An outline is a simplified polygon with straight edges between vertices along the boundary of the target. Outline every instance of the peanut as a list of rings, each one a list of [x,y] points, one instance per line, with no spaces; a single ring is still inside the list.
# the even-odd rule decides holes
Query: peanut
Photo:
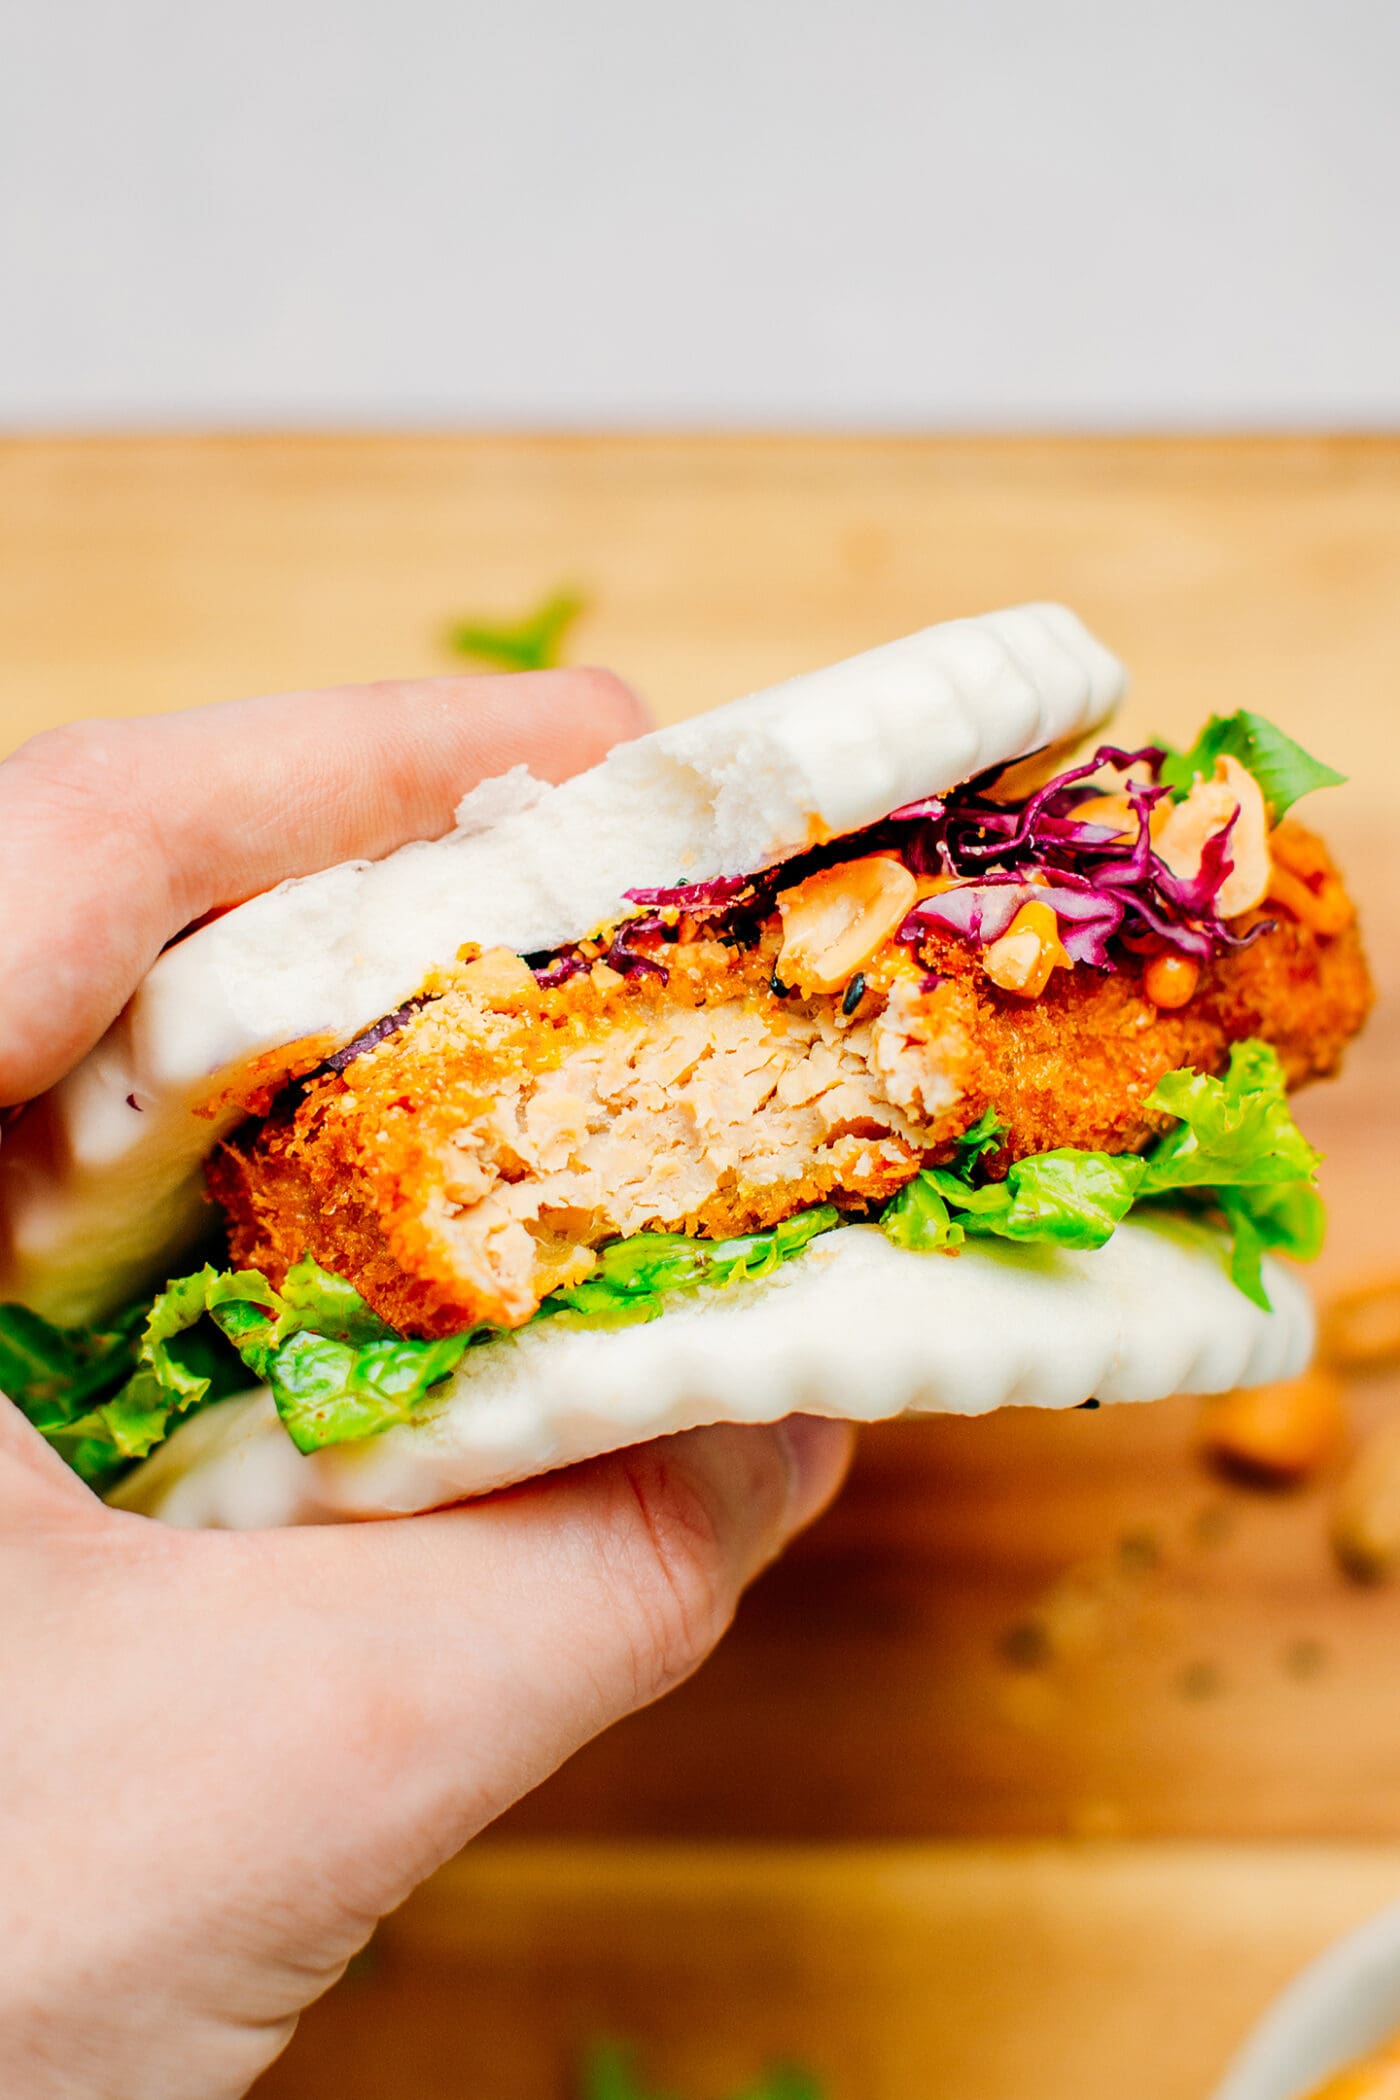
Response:
[[[535,980],[529,966],[520,955],[505,947],[494,947],[483,952],[473,959],[465,960],[461,976],[463,987],[489,1004],[515,1001],[523,992],[535,990]]]
[[[840,991],[898,928],[917,899],[917,879],[900,862],[888,856],[874,855],[823,869],[777,896],[783,927],[783,940],[777,963],[778,979],[807,995]]]
[[[1218,758],[1213,779],[1196,781],[1186,798],[1173,806],[1154,830],[1154,848],[1172,872],[1186,880],[1198,874],[1207,842],[1225,828],[1238,810],[1228,846],[1232,867],[1216,898],[1215,909],[1221,918],[1234,917],[1258,904],[1265,897],[1271,866],[1268,840],[1268,813],[1258,781],[1235,759],[1229,755]]]
[[[1342,1483],[1333,1515],[1331,1542],[1343,1570],[1358,1581],[1377,1582],[1386,1579],[1400,1562],[1400,1422],[1391,1421],[1368,1440]]]
[[[1300,1482],[1315,1473],[1337,1454],[1345,1441],[1347,1422],[1343,1387],[1338,1376],[1316,1366],[1298,1378],[1256,1388],[1239,1389],[1206,1401],[1201,1418],[1200,1439],[1207,1453],[1220,1464],[1261,1480],[1279,1485]]]
[[[1091,823],[1116,832],[1118,836],[1130,836],[1137,833],[1138,819],[1128,795],[1124,792],[1103,794],[1083,800],[1074,807],[1073,814],[1076,820]]]
[[[1005,934],[988,947],[983,959],[985,972],[999,988],[1022,997],[1037,998],[1042,994],[1056,966],[1070,967],[1070,959],[1060,940],[1058,920],[1052,906],[1033,900],[1020,907]]]
[[[1197,987],[1200,973],[1199,966],[1193,958],[1174,953],[1163,953],[1155,956],[1146,964],[1142,983],[1147,996],[1159,1009],[1171,1010],[1183,1007],[1189,1002]]]
[[[1323,1316],[1323,1345],[1328,1359],[1342,1369],[1369,1371],[1393,1367],[1400,1359],[1400,1272],[1392,1272],[1337,1296]]]

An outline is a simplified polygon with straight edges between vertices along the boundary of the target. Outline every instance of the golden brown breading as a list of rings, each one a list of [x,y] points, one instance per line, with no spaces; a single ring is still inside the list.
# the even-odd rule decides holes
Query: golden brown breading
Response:
[[[1255,1034],[1276,1045],[1291,1085],[1331,1071],[1370,1004],[1370,982],[1354,924],[1326,938],[1270,905],[1276,923],[1250,946],[1207,965],[1187,1006],[1162,1012],[1144,994],[1141,970],[1057,969],[1039,999],[998,991],[975,953],[950,934],[934,933],[915,958],[891,942],[865,970],[865,989],[848,1016],[841,995],[781,996],[771,982],[781,931],[775,918],[750,950],[699,937],[657,948],[669,975],[621,977],[601,964],[551,990],[500,951],[444,974],[431,1003],[340,1073],[314,1074],[299,1093],[229,1141],[210,1167],[210,1187],[229,1215],[233,1256],[278,1280],[304,1251],[352,1282],[383,1316],[408,1333],[447,1334],[482,1318],[513,1326],[529,1317],[547,1292],[586,1273],[601,1240],[650,1228],[719,1235],[764,1227],[815,1201],[857,1206],[886,1199],[991,1106],[1008,1128],[999,1162],[1063,1145],[1121,1151],[1143,1147],[1161,1124],[1141,1104],[1164,1073],[1186,1065],[1219,1072],[1234,1041]]]

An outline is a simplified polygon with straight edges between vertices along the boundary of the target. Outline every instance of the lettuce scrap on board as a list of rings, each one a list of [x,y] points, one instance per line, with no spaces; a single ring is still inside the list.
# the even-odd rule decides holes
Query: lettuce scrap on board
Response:
[[[677,2100],[675,2095],[661,2093],[642,2085],[634,2068],[634,2052],[609,2043],[599,2044],[590,2052],[584,2066],[582,2100]],[[795,2065],[778,2065],[769,2070],[757,2083],[732,2096],[732,2100],[823,2100],[822,2088],[812,2074]]]

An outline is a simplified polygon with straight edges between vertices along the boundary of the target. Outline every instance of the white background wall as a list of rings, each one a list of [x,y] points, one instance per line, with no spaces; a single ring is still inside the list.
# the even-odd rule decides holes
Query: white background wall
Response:
[[[686,0],[223,0],[0,0],[0,417],[11,425],[299,422],[1049,424],[1395,423],[1400,415],[1400,0]]]

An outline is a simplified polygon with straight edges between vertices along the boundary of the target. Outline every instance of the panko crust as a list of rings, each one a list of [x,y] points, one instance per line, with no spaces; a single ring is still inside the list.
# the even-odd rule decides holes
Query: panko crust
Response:
[[[1254,941],[1207,964],[1186,1007],[1162,1011],[1144,994],[1142,968],[1057,970],[1039,999],[1020,999],[991,984],[975,951],[935,930],[914,955],[890,942],[865,973],[865,991],[847,1015],[842,997],[785,995],[773,977],[781,931],[775,918],[751,949],[699,937],[658,948],[669,975],[621,976],[601,965],[546,990],[522,967],[491,970],[491,957],[441,974],[428,1004],[341,1072],[316,1073],[222,1145],[209,1167],[210,1189],[228,1215],[233,1258],[278,1280],[304,1252],[348,1279],[382,1316],[407,1333],[447,1334],[479,1320],[521,1325],[548,1291],[585,1275],[601,1240],[649,1228],[719,1236],[761,1228],[822,1200],[857,1209],[887,1199],[923,1165],[948,1158],[959,1135],[989,1107],[1007,1127],[993,1173],[1018,1157],[1062,1146],[1118,1152],[1142,1149],[1164,1124],[1143,1103],[1165,1073],[1186,1066],[1220,1072],[1235,1041],[1257,1035],[1276,1047],[1291,1087],[1332,1072],[1371,1004],[1371,982],[1355,924],[1323,937],[1275,905]]]

